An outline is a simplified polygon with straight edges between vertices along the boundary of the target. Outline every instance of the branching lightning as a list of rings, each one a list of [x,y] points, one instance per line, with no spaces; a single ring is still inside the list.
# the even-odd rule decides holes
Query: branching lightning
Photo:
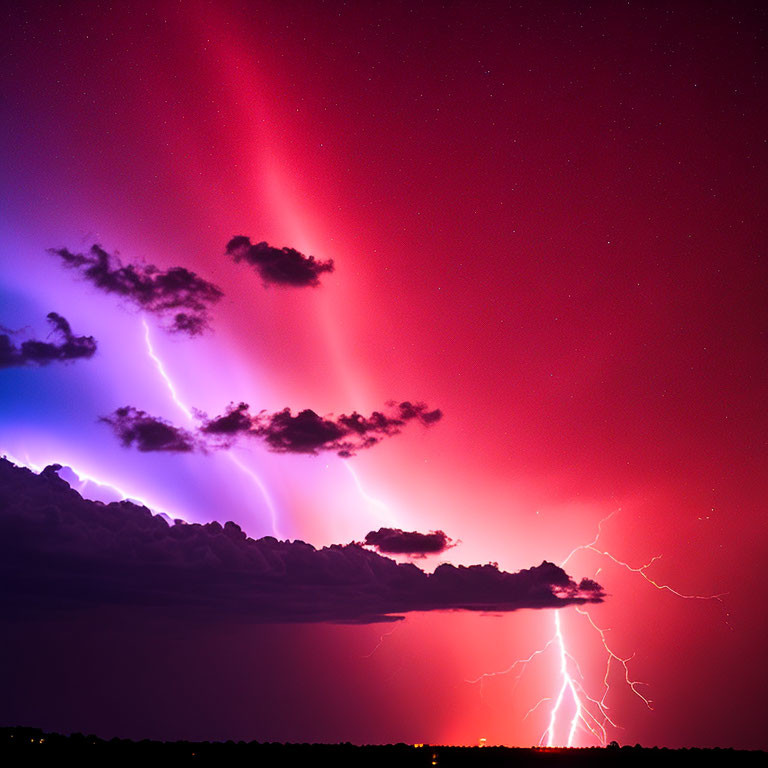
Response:
[[[596,546],[601,534],[603,524],[612,518],[620,509],[613,512],[601,520],[598,524],[598,530],[594,539],[587,544],[580,545],[573,549],[560,564],[563,568],[577,551],[590,550],[599,555],[606,557],[616,564],[631,572],[636,573],[657,589],[669,591],[676,596],[683,599],[714,600],[723,603],[722,598],[727,593],[722,593],[711,595],[692,595],[682,593],[665,584],[660,584],[648,576],[645,571],[656,562],[661,559],[662,555],[656,555],[644,565],[637,567],[633,567],[607,551],[599,549]]]
[[[653,709],[651,700],[642,693],[640,686],[647,685],[631,677],[629,666],[634,654],[628,657],[619,656],[609,645],[606,634],[611,630],[597,625],[588,611],[579,606],[574,606],[576,613],[585,616],[591,627],[599,636],[606,655],[606,667],[603,679],[603,690],[599,699],[588,695],[582,683],[583,677],[576,661],[567,650],[561,622],[561,610],[554,611],[554,635],[546,644],[526,658],[516,660],[505,670],[484,674],[468,683],[482,682],[486,678],[508,674],[519,667],[515,681],[519,680],[529,663],[553,646],[557,649],[560,682],[557,694],[543,698],[530,708],[523,719],[529,716],[547,701],[553,701],[549,714],[548,726],[538,743],[551,747],[558,745],[558,734],[566,727],[558,724],[567,699],[571,699],[573,712],[567,727],[568,735],[564,742],[567,747],[572,747],[580,728],[588,732],[602,745],[607,744],[607,727],[620,727],[609,715],[607,697],[610,690],[610,678],[613,665],[619,664],[623,671],[623,681],[632,693],[649,709]],[[660,559],[661,555],[654,556],[650,561],[640,567],[634,567],[605,550],[598,548],[597,544],[602,533],[602,526],[620,510],[616,510],[598,522],[597,534],[591,542],[575,547],[560,564],[564,568],[575,553],[588,550],[605,557],[630,572],[638,574],[649,584],[659,590],[668,591],[681,599],[715,600],[725,607],[722,598],[725,594],[705,595],[693,595],[682,593],[666,584],[661,584],[647,575],[646,570]],[[726,624],[729,615],[726,610]]]

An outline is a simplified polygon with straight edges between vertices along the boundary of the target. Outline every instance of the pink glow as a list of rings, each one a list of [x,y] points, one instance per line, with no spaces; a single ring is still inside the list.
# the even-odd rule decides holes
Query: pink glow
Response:
[[[425,564],[497,562],[511,571],[550,559],[606,585],[606,603],[577,611],[409,616],[393,633],[382,627],[201,627],[156,638],[171,659],[163,696],[133,693],[143,703],[140,725],[88,711],[72,730],[109,727],[185,735],[326,740],[588,745],[616,739],[633,744],[765,747],[764,615],[754,602],[768,540],[763,511],[766,480],[764,199],[761,20],[741,7],[701,11],[632,7],[476,9],[463,4],[338,8],[307,3],[193,3],[47,10],[38,17],[24,2],[9,20],[7,68],[0,83],[8,103],[4,187],[1,326],[45,334],[45,314],[53,309],[100,342],[98,354],[87,363],[3,371],[2,448],[29,466],[65,463],[84,480],[83,493],[124,496],[188,521],[235,520],[251,536],[277,535],[320,546],[357,540],[384,524],[417,531],[442,530],[461,544]],[[205,455],[145,455],[122,447],[98,417],[128,403],[184,427],[244,400],[256,411],[310,408],[321,414],[371,411],[404,399],[423,400],[446,414],[435,428],[408,430],[355,457],[277,455],[255,441]],[[169,336],[155,321],[65,272],[45,251],[53,246],[84,250],[94,242],[164,269],[182,264],[224,290],[208,335],[194,339]],[[240,234],[335,261],[337,269],[312,290],[265,287],[255,271],[224,256],[227,239]],[[95,620],[79,630],[106,649],[122,640]],[[205,706],[221,700],[228,732]],[[202,682],[184,677],[187,661]]]

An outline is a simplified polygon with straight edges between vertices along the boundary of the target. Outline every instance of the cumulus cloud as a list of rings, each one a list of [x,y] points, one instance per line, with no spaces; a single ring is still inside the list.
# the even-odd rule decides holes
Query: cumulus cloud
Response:
[[[116,409],[110,416],[102,417],[99,420],[110,425],[114,432],[120,439],[124,446],[129,447],[135,445],[138,450],[144,452],[162,451],[173,452],[192,452],[197,446],[194,436],[189,432],[178,427],[160,418],[152,416],[143,411],[130,406]]]
[[[49,252],[59,257],[65,266],[77,270],[100,290],[117,295],[133,303],[143,310],[166,319],[166,329],[173,332],[198,335],[208,327],[210,306],[219,301],[223,295],[222,291],[216,286],[183,267],[175,267],[163,272],[153,265],[135,264],[123,265],[117,256],[108,253],[99,244],[94,244],[87,254],[72,253],[67,248],[49,249]]]
[[[92,357],[98,348],[93,336],[78,336],[74,335],[68,321],[58,313],[50,312],[46,317],[53,328],[52,333],[56,334],[60,339],[59,343],[35,340],[23,341],[19,347],[12,342],[8,334],[0,334],[0,368],[17,367],[34,364],[45,365],[55,361],[65,361]]]
[[[333,260],[319,261],[313,256],[307,256],[290,247],[276,248],[264,242],[252,244],[250,238],[241,235],[233,237],[226,246],[226,251],[236,262],[245,261],[256,268],[265,284],[273,284],[298,287],[319,285],[319,278],[322,273],[334,271]]]
[[[383,553],[406,555],[416,557],[423,557],[429,554],[436,554],[444,551],[454,545],[449,537],[442,531],[432,531],[427,534],[390,528],[381,528],[377,531],[372,531],[367,534],[363,543]]]
[[[494,565],[456,566],[443,564],[430,575],[410,563],[404,565],[354,544],[317,549],[303,542],[278,541],[270,536],[252,541],[235,523],[173,524],[130,502],[99,503],[85,500],[57,475],[58,465],[49,466],[38,475],[0,458],[0,602],[5,613],[61,609],[91,605],[150,605],[211,614],[239,615],[261,622],[372,622],[393,620],[408,612],[438,610],[511,611],[523,608],[555,608],[574,603],[599,602],[605,597],[601,587],[588,579],[577,584],[559,567],[549,562],[515,573],[502,572]]]
[[[430,410],[425,404],[406,401],[398,404],[390,404],[392,411],[387,414],[375,411],[367,418],[355,412],[349,415],[322,417],[310,409],[302,410],[295,415],[287,408],[275,413],[261,412],[252,416],[246,403],[232,404],[222,416],[204,421],[201,431],[204,435],[222,439],[226,445],[237,435],[248,435],[263,439],[272,451],[286,453],[300,453],[316,455],[321,452],[332,451],[343,457],[349,457],[359,450],[372,447],[384,438],[398,433],[408,421],[418,421],[425,426],[434,425],[442,416],[440,409]]]

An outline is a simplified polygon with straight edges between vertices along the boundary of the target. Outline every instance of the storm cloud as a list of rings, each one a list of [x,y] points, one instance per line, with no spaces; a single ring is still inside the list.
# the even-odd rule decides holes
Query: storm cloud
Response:
[[[333,545],[319,550],[307,543],[248,538],[235,523],[171,524],[148,509],[126,501],[107,504],[85,500],[57,474],[58,465],[49,466],[38,475],[0,458],[0,599],[6,615],[67,609],[91,605],[127,605],[156,606],[216,615],[239,615],[258,622],[344,622],[367,623],[395,620],[412,611],[455,610],[505,612],[525,608],[556,608],[575,603],[600,602],[605,597],[601,586],[591,581],[574,582],[563,569],[549,562],[514,573],[501,571],[494,565],[457,566],[442,564],[430,575],[410,563],[400,564],[355,544]]]
[[[322,273],[334,271],[333,260],[319,261],[313,256],[307,256],[290,247],[276,248],[264,242],[252,244],[250,238],[240,235],[232,238],[226,246],[226,253],[234,258],[236,262],[244,261],[256,268],[265,284],[272,284],[299,287],[319,285],[319,278]]]
[[[75,270],[102,291],[120,296],[145,311],[164,318],[167,331],[195,336],[207,329],[209,322],[209,307],[222,299],[223,293],[219,288],[183,267],[175,267],[163,272],[153,265],[137,264],[123,265],[117,256],[108,253],[99,244],[94,244],[87,254],[72,253],[66,248],[48,250],[59,257],[65,266]]]
[[[407,401],[397,404],[391,404],[392,411],[387,414],[375,411],[367,418],[355,412],[349,415],[322,417],[310,409],[302,410],[295,415],[287,408],[275,413],[261,412],[252,416],[246,403],[232,404],[222,416],[205,421],[200,431],[206,435],[223,440],[226,445],[237,435],[247,435],[263,439],[272,451],[284,453],[300,453],[316,455],[321,452],[332,451],[343,457],[353,456],[358,450],[369,448],[377,444],[385,437],[399,433],[408,421],[418,421],[425,426],[431,426],[441,419],[442,413],[439,409],[431,410],[423,403],[413,403]]]
[[[426,534],[418,532],[413,532],[390,528],[381,528],[377,531],[372,531],[367,534],[364,541],[364,545],[372,547],[380,552],[390,554],[397,554],[420,557],[430,554],[440,553],[453,546],[452,540],[441,530],[431,532]]]
[[[170,452],[191,452],[198,447],[195,438],[191,433],[176,426],[160,418],[152,416],[143,411],[130,406],[126,406],[117,409],[109,416],[102,417],[98,420],[108,424],[126,447],[135,446],[141,452],[163,451]]]
[[[52,333],[56,334],[60,339],[59,343],[35,340],[28,340],[23,342],[18,346],[12,342],[8,334],[0,334],[0,368],[18,367],[35,364],[40,365],[45,365],[55,361],[66,361],[93,357],[97,349],[97,344],[92,336],[77,336],[73,334],[69,322],[58,313],[50,312],[47,316],[48,321],[54,327]]]

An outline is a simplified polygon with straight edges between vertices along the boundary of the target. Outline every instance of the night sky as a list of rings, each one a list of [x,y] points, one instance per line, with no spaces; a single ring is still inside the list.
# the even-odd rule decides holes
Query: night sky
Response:
[[[145,558],[119,534],[62,536],[72,496],[49,475],[62,509],[43,514],[14,489],[14,511],[30,525],[5,522],[1,723],[133,738],[509,744],[566,743],[578,705],[569,684],[549,729],[563,681],[560,652],[584,712],[570,743],[768,748],[765,586],[767,468],[765,12],[748,3],[168,2],[6,2],[0,72],[0,254],[0,455],[38,472],[52,462],[83,497],[107,503],[127,498],[186,523],[235,522],[249,537],[346,545],[388,527],[391,557],[431,573],[442,562],[516,572],[548,561],[602,585],[606,598],[552,609],[548,598],[496,603],[483,583],[448,587],[437,602],[386,604],[340,611],[332,590],[298,582],[272,604],[230,603],[227,557],[195,575],[199,607],[177,596],[193,582],[160,563],[96,591],[70,569],[78,557]],[[71,583],[77,600],[52,600],[51,584]],[[189,535],[236,537],[233,529],[188,527]],[[377,567],[372,546],[345,549]]]

